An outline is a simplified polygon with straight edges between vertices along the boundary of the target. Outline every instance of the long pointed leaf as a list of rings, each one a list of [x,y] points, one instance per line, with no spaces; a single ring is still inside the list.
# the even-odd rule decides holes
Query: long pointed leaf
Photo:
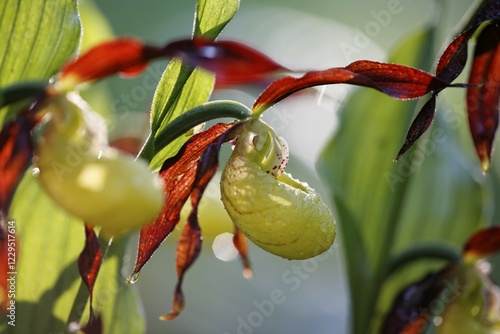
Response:
[[[189,138],[193,134],[186,134],[180,137],[165,148],[155,148],[152,143],[159,132],[178,116],[190,109],[207,102],[214,85],[214,75],[200,69],[193,69],[189,66],[183,64],[178,59],[174,59],[163,73],[154,96],[151,111],[151,134],[150,141],[146,144],[154,147],[146,147],[148,154],[147,159],[151,161],[150,165],[154,169],[159,168],[166,159],[176,154],[179,149]],[[194,38],[200,37],[214,40],[235,14],[239,6],[239,0],[199,0],[197,4],[194,29]]]

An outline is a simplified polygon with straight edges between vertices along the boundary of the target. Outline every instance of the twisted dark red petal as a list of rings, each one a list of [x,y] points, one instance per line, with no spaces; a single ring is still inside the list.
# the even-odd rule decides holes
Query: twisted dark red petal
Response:
[[[103,43],[93,48],[74,60],[68,63],[62,68],[58,81],[70,80],[70,85],[75,85],[89,81],[100,79],[116,74],[135,75],[143,71],[151,60],[163,56],[162,48],[145,44],[138,40],[130,38],[122,38]]]
[[[463,248],[463,256],[469,258],[478,259],[486,257],[494,254],[500,251],[500,226],[493,226],[488,228],[480,230],[468,239],[468,240]]]
[[[469,79],[470,86],[467,91],[467,104],[469,127],[474,143],[477,154],[481,162],[483,171],[487,171],[489,167],[493,142],[499,122],[499,115],[498,106],[500,95],[500,27],[497,25],[499,21],[489,25],[482,30],[477,40],[474,57]]]
[[[260,112],[268,108],[294,93],[304,89],[320,85],[333,84],[341,84],[341,83],[372,88],[380,91],[392,97],[400,99],[411,99],[420,97],[432,91],[437,91],[446,87],[447,83],[426,72],[403,65],[391,64],[362,60],[353,63],[344,68],[333,68],[322,71],[316,71],[308,72],[303,76],[298,78],[292,77],[285,77],[277,80],[267,87],[265,91],[259,96],[253,106],[253,111]]]
[[[431,97],[422,108],[415,119],[412,123],[408,132],[404,143],[397,155],[396,160],[398,160],[415,142],[419,137],[425,133],[432,123],[434,117],[436,106],[436,95],[432,95]]]
[[[97,276],[102,263],[102,251],[100,243],[91,225],[86,224],[84,225],[85,231],[85,245],[78,259],[78,264],[79,272],[83,282],[87,287],[90,296],[89,301],[90,313],[89,320],[89,324],[95,320],[93,309],[93,291]]]
[[[175,156],[165,161],[160,171],[160,175],[163,179],[166,197],[166,201],[160,214],[152,223],[145,226],[141,229],[137,256],[135,265],[132,276],[136,276],[155,251],[163,241],[174,229],[180,219],[180,212],[184,204],[192,191],[199,160],[205,150],[212,142],[232,126],[228,124],[217,124],[204,131],[195,135],[188,140]]]

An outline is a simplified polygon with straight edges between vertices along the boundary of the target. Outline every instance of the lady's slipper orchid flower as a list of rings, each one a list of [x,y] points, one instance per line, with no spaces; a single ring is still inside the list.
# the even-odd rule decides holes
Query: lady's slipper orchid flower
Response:
[[[35,153],[35,162],[40,171],[39,179],[46,192],[67,211],[85,220],[86,245],[78,261],[82,278],[89,289],[92,308],[92,289],[102,260],[102,251],[91,224],[100,226],[106,235],[116,235],[142,225],[137,259],[130,281],[135,281],[141,269],[161,243],[179,223],[182,206],[189,198],[193,209],[182,231],[177,250],[177,272],[178,278],[173,311],[162,318],[169,319],[177,316],[184,306],[181,284],[186,271],[196,259],[201,249],[201,232],[197,217],[200,198],[218,166],[218,154],[223,142],[234,141],[234,151],[224,169],[221,181],[222,200],[235,225],[234,243],[249,270],[245,236],[266,251],[288,259],[307,259],[328,250],[334,240],[336,231],[332,215],[317,193],[306,184],[294,179],[284,171],[288,160],[288,149],[285,141],[260,119],[261,113],[291,94],[310,87],[329,84],[349,84],[372,88],[397,99],[413,99],[432,94],[413,124],[398,157],[402,155],[432,123],[437,93],[448,87],[464,68],[468,41],[478,27],[487,20],[493,19],[481,33],[468,87],[469,121],[473,138],[484,170],[488,169],[492,141],[498,123],[499,63],[490,61],[499,53],[498,22],[500,14],[482,18],[450,44],[439,60],[435,75],[407,66],[362,60],[345,66],[306,72],[303,76],[283,77],[270,84],[256,101],[252,110],[231,112],[203,113],[204,105],[198,110],[184,111],[154,136],[148,152],[153,156],[168,144],[164,137],[180,136],[203,121],[230,116],[240,120],[234,123],[216,125],[191,137],[175,155],[167,158],[159,172],[163,188],[145,163],[122,155],[107,145],[101,121],[70,93],[85,84],[117,73],[130,75],[141,72],[153,59],[175,57],[192,67],[200,66],[216,73],[218,86],[263,81],[289,70],[262,54],[240,43],[197,38],[172,42],[163,46],[148,45],[134,39],[125,38],[103,43],[62,67],[54,85],[12,91],[21,92],[21,96],[0,91],[0,107],[40,93],[43,97],[14,120],[5,123],[0,134],[0,169],[6,176],[0,188],[1,218],[8,217],[8,208],[16,186]],[[38,122],[38,140],[34,148],[30,133]],[[198,122],[187,127],[175,127],[193,119]],[[165,119],[157,119],[155,126],[164,125]],[[213,108],[222,107],[215,102]]]
[[[391,334],[414,333],[423,333],[434,323],[437,333],[478,334],[494,334],[500,332],[500,319],[499,315],[500,299],[500,288],[494,284],[489,276],[491,266],[484,258],[499,251],[500,227],[494,226],[475,233],[467,242],[463,248],[462,257],[444,267],[440,270],[429,274],[421,280],[406,287],[396,298],[387,316],[381,329],[381,333]]]
[[[276,134],[271,127],[259,119],[246,121],[240,128],[234,150],[224,169],[221,180],[221,194],[224,205],[236,227],[258,246],[269,252],[288,259],[306,259],[326,251],[335,240],[335,224],[331,213],[318,194],[305,183],[295,180],[284,170],[288,161],[288,149],[284,140]]]
[[[162,183],[158,177],[150,171],[147,164],[141,160],[134,161],[133,157],[126,155],[107,145],[107,134],[104,122],[77,94],[71,93],[64,95],[58,95],[47,101],[47,105],[42,111],[47,119],[42,121],[38,128],[40,136],[36,151],[35,165],[39,170],[38,178],[43,188],[64,209],[92,225],[100,226],[103,233],[109,237],[121,234],[140,227],[148,222],[158,214],[164,202]]]

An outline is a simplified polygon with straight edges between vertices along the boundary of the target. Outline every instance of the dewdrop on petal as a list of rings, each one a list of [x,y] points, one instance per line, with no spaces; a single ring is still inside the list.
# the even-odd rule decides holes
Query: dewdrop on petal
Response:
[[[336,229],[332,214],[319,195],[305,183],[296,180],[289,174],[284,171],[288,158],[288,151],[285,140],[277,136],[271,127],[259,119],[247,121],[238,137],[234,150],[224,169],[221,180],[221,196],[226,209],[236,226],[252,241],[266,251],[288,259],[305,259],[313,257],[329,249],[335,239]]]
[[[53,200],[70,213],[93,225],[101,226],[101,232],[110,237],[138,228],[149,222],[158,215],[164,202],[163,188],[161,179],[149,169],[147,164],[140,160],[135,161],[133,157],[125,155],[106,145],[106,132],[100,119],[83,101],[73,94],[53,97],[46,108],[46,118],[38,129],[39,135],[35,164],[39,171],[38,179],[42,187]]]

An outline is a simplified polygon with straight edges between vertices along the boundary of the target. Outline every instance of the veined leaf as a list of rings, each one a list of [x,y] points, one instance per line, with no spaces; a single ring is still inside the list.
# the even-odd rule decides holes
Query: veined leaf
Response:
[[[126,277],[123,275],[130,266],[128,260],[131,257],[126,257],[127,247],[130,241],[130,237],[123,237],[114,240],[110,246],[100,269],[94,289],[94,302],[93,304],[95,313],[102,318],[103,326],[103,333],[144,333],[146,325],[144,311],[136,287],[126,284]],[[87,315],[88,313],[88,304],[85,309]],[[107,245],[103,244],[103,249],[106,249]],[[83,319],[87,319],[86,315]]]
[[[384,312],[377,307],[390,258],[418,240],[440,240],[444,238],[464,242],[466,235],[483,222],[482,188],[473,178],[469,169],[459,163],[459,159],[455,153],[445,151],[456,147],[456,138],[433,132],[431,126],[428,143],[421,139],[421,144],[408,152],[406,158],[394,164],[393,159],[405,134],[405,130],[411,121],[416,104],[410,101],[403,102],[395,101],[371,89],[355,92],[340,113],[340,127],[324,151],[318,165],[320,172],[331,186],[335,206],[339,206],[338,221],[342,229],[357,232],[344,235],[345,252],[352,297],[353,333],[365,333],[376,330],[376,325],[372,322],[375,315]],[[390,63],[405,63],[418,68],[429,68],[428,64],[422,63],[431,55],[432,32],[425,32],[409,38],[394,52]],[[460,222],[460,229],[453,229],[458,218]],[[360,259],[359,248],[365,250],[364,257]],[[412,219],[411,210],[420,217]],[[464,197],[458,194],[471,194],[472,198]],[[359,235],[358,240],[348,240],[353,236]],[[436,196],[429,194],[429,189],[434,192]],[[448,169],[454,173],[445,174]],[[450,194],[456,194],[452,201]],[[424,269],[416,268],[422,274]],[[359,239],[364,246],[359,247]],[[438,153],[444,154],[441,159]]]
[[[44,1],[31,0],[25,1],[7,0],[0,3],[0,46],[0,87],[24,80],[46,80],[58,71],[59,67],[75,52],[78,47],[81,27],[77,11],[76,0]],[[0,113],[0,123],[2,125],[6,110],[4,108]]]
[[[180,60],[173,59],[163,74],[154,96],[151,113],[152,136],[153,144],[155,136],[172,121],[181,114],[193,108],[206,102],[211,95],[214,83],[214,75],[202,69],[193,69],[183,64]],[[190,138],[193,133],[188,133],[179,137],[166,147],[162,148],[158,148],[153,146],[156,152],[156,156],[150,156],[152,159],[150,166],[154,169],[158,169],[167,158],[173,156],[183,144]]]
[[[467,161],[462,155],[463,153],[458,144],[459,140],[443,119],[444,107],[437,110],[435,121],[429,132],[420,139],[413,150],[409,151],[408,157],[400,161],[404,167],[400,171],[406,170],[410,173],[408,183],[393,234],[390,258],[396,258],[409,249],[418,245],[433,244],[446,244],[459,250],[465,242],[475,231],[488,223],[488,214],[486,209],[489,205],[484,186],[473,177],[474,164]],[[396,296],[404,286],[418,280],[430,271],[443,267],[444,261],[423,258],[419,261],[410,263],[394,274],[384,283],[377,310],[380,315],[385,314]]]
[[[15,298],[16,306],[16,326],[6,326],[6,322],[2,322],[0,326],[0,333],[36,333],[65,332],[68,321],[80,319],[69,319],[81,281],[78,271],[77,258],[83,247],[84,242],[83,223],[60,210],[45,194],[39,187],[34,176],[28,171],[16,192],[11,208],[10,218],[14,221],[16,231],[15,236],[21,246],[20,254],[16,254],[16,294]],[[83,312],[86,298],[81,306]]]
[[[188,133],[180,137],[165,148],[159,147],[154,147],[154,140],[159,132],[178,116],[186,111],[204,103],[209,99],[215,82],[214,75],[204,70],[198,68],[194,69],[181,63],[181,61],[174,59],[170,63],[161,78],[153,99],[151,111],[151,134],[142,156],[150,160],[152,169],[158,169],[166,159],[174,155],[193,133]],[[239,5],[239,0],[198,0],[193,37],[201,37],[214,40],[234,15]]]
[[[198,37],[202,36],[209,39],[215,39],[234,16],[239,7],[239,0],[198,0],[197,3],[194,28],[194,36]]]

